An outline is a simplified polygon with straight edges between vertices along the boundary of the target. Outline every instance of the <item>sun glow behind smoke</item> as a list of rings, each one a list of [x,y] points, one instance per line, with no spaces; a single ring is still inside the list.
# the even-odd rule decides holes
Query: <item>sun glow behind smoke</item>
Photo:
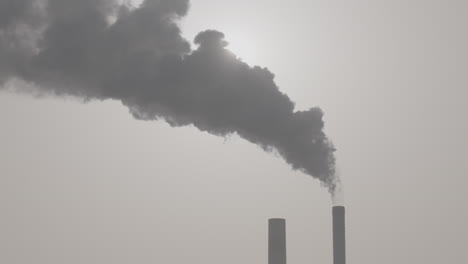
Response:
[[[256,53],[256,42],[254,37],[250,36],[248,32],[241,32],[241,28],[236,30],[226,30],[222,33],[224,33],[229,44],[228,43],[227,49],[232,52],[240,59],[250,65],[255,65],[262,64],[257,60],[259,59]]]

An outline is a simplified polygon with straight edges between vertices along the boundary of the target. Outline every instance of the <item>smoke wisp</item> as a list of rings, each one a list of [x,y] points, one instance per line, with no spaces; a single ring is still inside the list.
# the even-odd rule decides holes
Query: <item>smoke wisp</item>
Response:
[[[274,81],[274,76],[268,69],[257,66],[251,67],[224,48],[228,45],[222,33],[211,29],[200,33],[195,38],[196,48],[192,48],[189,42],[182,37],[177,21],[187,14],[189,7],[189,0],[146,0],[137,9],[115,0],[0,0],[0,87],[14,79],[20,79],[32,84],[44,93],[60,96],[74,96],[89,100],[100,100],[111,99],[121,101],[136,119],[153,120],[163,119],[173,126],[183,126],[192,125],[201,130],[220,136],[234,133],[268,151],[275,151],[294,169],[299,170],[318,179],[333,193],[336,183],[334,148],[324,132],[323,112],[318,108],[311,108],[306,111],[295,111],[294,102],[278,88]]]

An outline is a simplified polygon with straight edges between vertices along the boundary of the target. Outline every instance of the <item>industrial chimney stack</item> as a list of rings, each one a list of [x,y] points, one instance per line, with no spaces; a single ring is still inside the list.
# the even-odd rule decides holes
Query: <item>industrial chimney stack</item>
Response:
[[[286,232],[285,219],[273,218],[269,220],[268,245],[268,264],[286,264]],[[346,264],[345,232],[345,206],[335,206],[332,208],[333,228],[333,264]]]
[[[333,256],[334,264],[346,264],[346,260],[345,237],[345,206],[334,206],[332,210],[333,220]]]
[[[269,220],[268,255],[268,264],[286,264],[286,234],[285,219],[274,218]]]

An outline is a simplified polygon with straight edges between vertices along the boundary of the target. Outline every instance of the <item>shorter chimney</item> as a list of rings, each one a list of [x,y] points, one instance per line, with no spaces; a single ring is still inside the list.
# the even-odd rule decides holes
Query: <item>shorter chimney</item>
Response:
[[[269,227],[268,248],[268,264],[286,264],[286,234],[285,219],[274,218],[269,220]]]

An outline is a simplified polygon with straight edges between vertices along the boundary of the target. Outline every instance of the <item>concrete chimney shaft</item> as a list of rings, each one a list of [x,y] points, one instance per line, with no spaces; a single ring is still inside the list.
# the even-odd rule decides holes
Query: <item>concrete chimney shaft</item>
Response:
[[[334,264],[345,264],[346,262],[345,234],[345,206],[334,206],[332,210],[333,220],[333,254]]]
[[[269,220],[268,255],[268,264],[286,264],[286,234],[285,219],[274,218]]]

